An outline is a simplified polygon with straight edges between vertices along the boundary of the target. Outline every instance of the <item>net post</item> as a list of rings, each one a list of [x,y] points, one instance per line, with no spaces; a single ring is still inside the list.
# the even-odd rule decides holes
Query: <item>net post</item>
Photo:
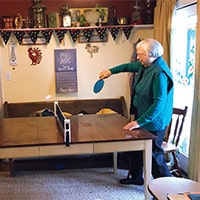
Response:
[[[71,128],[70,119],[66,119],[65,117],[64,124],[64,141],[67,147],[68,146],[69,146],[71,142]]]
[[[58,105],[58,101],[55,101],[54,104],[54,116],[57,116],[56,107]]]

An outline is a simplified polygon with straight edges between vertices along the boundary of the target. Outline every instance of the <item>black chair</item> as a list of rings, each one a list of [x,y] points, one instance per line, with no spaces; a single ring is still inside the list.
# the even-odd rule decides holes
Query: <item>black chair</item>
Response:
[[[186,105],[184,109],[177,108],[173,108],[173,114],[172,119],[168,127],[165,138],[162,144],[162,147],[164,151],[164,153],[166,157],[167,165],[169,166],[170,172],[173,175],[179,177],[183,177],[179,162],[177,155],[178,151],[179,151],[179,147],[178,147],[182,132],[185,119],[187,112],[187,107]]]
[[[185,119],[187,112],[188,107],[186,105],[184,109],[177,108],[173,108],[173,113],[171,121],[167,129],[165,137],[163,142],[162,145],[163,150],[166,157],[166,161],[172,175],[179,177],[183,177],[182,171],[180,167],[179,161],[177,155],[179,149],[178,145],[181,137],[182,132]],[[129,155],[129,171],[127,177],[128,178],[129,178],[131,174],[130,173],[131,159]]]

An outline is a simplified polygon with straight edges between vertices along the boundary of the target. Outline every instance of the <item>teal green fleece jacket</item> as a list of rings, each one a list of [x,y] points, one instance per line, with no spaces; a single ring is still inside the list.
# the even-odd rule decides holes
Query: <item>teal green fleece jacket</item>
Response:
[[[170,122],[172,116],[173,104],[173,95],[174,91],[173,84],[173,78],[168,66],[161,56],[159,57],[148,67],[145,68],[140,62],[135,62],[123,64],[110,69],[111,73],[115,74],[123,72],[137,72],[134,84],[132,93],[133,97],[131,101],[131,107],[135,107],[137,111],[137,123],[142,127],[149,131],[156,131],[163,130]],[[144,71],[142,78],[140,78],[142,71]]]

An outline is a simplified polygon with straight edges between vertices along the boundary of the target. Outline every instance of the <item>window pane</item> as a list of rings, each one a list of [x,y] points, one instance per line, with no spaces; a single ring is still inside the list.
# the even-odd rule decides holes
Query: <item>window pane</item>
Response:
[[[174,101],[174,107],[178,107],[183,108],[188,105],[188,111],[183,131],[183,135],[180,142],[180,150],[182,154],[188,155],[189,151],[190,127],[191,121],[191,117],[193,98],[194,85],[195,59],[196,25],[197,17],[194,10],[195,6],[182,9],[176,11],[176,14],[173,20],[172,37],[172,54],[171,67],[174,79],[175,88]]]

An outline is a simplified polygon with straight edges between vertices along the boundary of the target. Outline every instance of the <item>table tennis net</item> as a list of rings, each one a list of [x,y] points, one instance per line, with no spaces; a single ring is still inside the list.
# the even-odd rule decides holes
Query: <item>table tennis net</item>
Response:
[[[64,142],[67,145],[65,146],[69,146],[71,142],[71,130],[70,119],[67,119],[63,113],[58,103],[59,102],[54,102],[54,114],[58,121],[60,125],[63,130]]]

